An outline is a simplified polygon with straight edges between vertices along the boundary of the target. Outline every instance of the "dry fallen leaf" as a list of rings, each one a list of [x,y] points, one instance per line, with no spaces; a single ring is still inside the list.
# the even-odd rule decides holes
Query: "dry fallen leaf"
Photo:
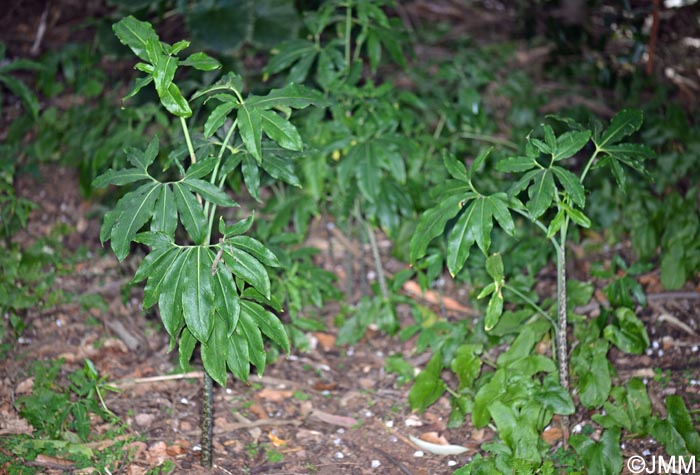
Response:
[[[553,445],[557,442],[563,437],[561,428],[557,427],[550,426],[545,429],[542,435],[542,437],[549,445]]]
[[[272,433],[268,433],[268,437],[274,447],[280,447],[286,445],[287,441],[284,440],[278,437],[274,434]]]
[[[326,423],[343,427],[352,427],[358,423],[357,419],[347,416],[341,416],[332,414],[316,409],[311,412],[310,416],[316,418],[316,419]]]
[[[427,432],[420,435],[420,439],[427,442],[434,444],[441,445],[449,445],[449,443],[445,437],[433,431],[434,432]]]
[[[278,390],[266,388],[256,393],[255,397],[259,399],[263,399],[272,402],[281,402],[292,397],[295,391],[289,390]]]
[[[424,293],[417,282],[409,280],[403,284],[403,290],[411,296],[419,297],[434,305],[444,305],[447,310],[458,312],[468,315],[478,315],[478,312],[471,308],[464,306],[454,299],[448,296],[442,296],[438,293],[432,290],[428,290]]]
[[[332,350],[335,345],[336,340],[335,336],[330,334],[319,332],[314,332],[313,334],[317,339],[322,348],[325,352]]]
[[[23,419],[12,409],[8,409],[0,411],[0,435],[13,434],[11,435],[24,434],[31,435],[33,432],[33,428],[27,421]]]

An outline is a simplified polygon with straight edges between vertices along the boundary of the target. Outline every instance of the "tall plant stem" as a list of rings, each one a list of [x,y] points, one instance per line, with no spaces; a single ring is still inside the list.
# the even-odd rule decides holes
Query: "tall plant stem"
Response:
[[[351,39],[352,17],[352,1],[348,0],[346,7],[345,30],[345,58],[346,66],[349,72],[351,65]]]
[[[190,156],[192,165],[197,162],[197,158],[193,146],[187,125],[184,117],[180,117],[180,121],[183,131]]]
[[[373,228],[369,222],[365,221],[366,232],[369,240],[374,262],[382,298],[386,301],[389,299],[389,293],[385,275],[383,268],[379,251]]]
[[[558,315],[558,327],[556,332],[557,346],[557,360],[559,369],[560,385],[569,393],[569,368],[568,355],[567,332],[567,303],[566,280],[566,238],[568,223],[566,218],[561,228],[561,239],[560,244],[557,250],[557,293]],[[562,416],[561,421],[564,443],[566,447],[568,441],[568,434],[569,418],[566,416]]]
[[[212,448],[213,426],[213,380],[205,370],[203,380],[202,416],[201,427],[201,464],[203,467],[212,468]]]

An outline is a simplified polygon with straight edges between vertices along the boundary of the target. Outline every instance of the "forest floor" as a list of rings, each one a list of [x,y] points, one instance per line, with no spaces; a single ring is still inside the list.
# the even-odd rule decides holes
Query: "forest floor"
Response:
[[[450,404],[445,397],[421,414],[411,412],[407,402],[409,385],[398,385],[397,375],[385,370],[386,358],[397,353],[418,369],[427,362],[426,354],[414,354],[415,343],[372,331],[353,347],[336,347],[333,320],[339,309],[335,302],[323,310],[328,331],[311,335],[314,351],[282,357],[268,366],[262,378],[252,376],[248,385],[230,379],[226,388],[215,387],[214,461],[216,473],[329,474],[448,474],[471,459],[494,434],[490,428],[476,429],[468,423],[457,429],[447,429]],[[81,248],[86,258],[58,277],[55,283],[69,298],[53,309],[27,314],[28,327],[0,369],[0,416],[6,427],[23,427],[10,403],[31,390],[30,363],[37,359],[64,358],[63,371],[80,369],[87,357],[119,392],[105,394],[106,405],[127,424],[121,437],[134,436],[132,461],[118,473],[141,475],[170,460],[175,473],[206,473],[199,464],[200,412],[202,377],[196,360],[190,373],[179,373],[176,352],[168,353],[168,339],[153,311],[143,312],[140,307],[142,288],[126,286],[141,257],[138,252],[120,265],[109,250],[100,246],[96,203],[81,199],[74,169],[49,165],[41,167],[37,177],[24,177],[19,187],[22,193],[38,199],[39,208],[33,212],[27,231],[28,240],[47,234],[56,223],[65,223],[72,231],[62,237],[63,246],[71,253]],[[611,359],[621,382],[635,375],[647,380],[654,410],[664,413],[663,396],[670,394],[682,394],[692,410],[700,408],[700,359],[698,331],[700,327],[700,289],[688,289],[683,293],[662,293],[656,271],[642,277],[650,304],[639,312],[652,338],[652,347],[641,357],[613,352]],[[308,242],[320,245],[319,264],[343,277],[344,262],[331,259],[321,226],[314,226]],[[447,285],[443,301],[461,302],[445,314],[445,318],[471,318],[466,289]],[[463,445],[468,450],[457,457],[427,453],[410,440],[410,436],[439,444]],[[624,456],[662,453],[652,440],[631,440],[625,443]],[[34,461],[49,473],[62,473],[71,469],[63,460],[47,456]],[[562,433],[555,423],[544,434],[551,445],[562,445]],[[343,256],[342,245],[362,246],[349,240],[333,242],[335,256]],[[446,309],[412,293],[408,294],[439,313]],[[570,419],[571,428],[590,417],[582,410]],[[587,310],[592,314],[605,299],[599,291]],[[99,295],[103,304],[81,305],[87,295]],[[399,309],[402,326],[412,323],[407,309]],[[388,257],[388,240],[383,246],[387,267],[400,265]],[[575,269],[586,269],[586,255],[576,259]],[[97,430],[108,430],[109,424],[101,424]]]

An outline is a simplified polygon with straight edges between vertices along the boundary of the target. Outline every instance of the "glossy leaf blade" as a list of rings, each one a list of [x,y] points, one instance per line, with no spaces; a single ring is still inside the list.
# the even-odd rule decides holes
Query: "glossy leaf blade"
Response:
[[[263,264],[270,267],[280,267],[281,265],[278,258],[271,250],[266,247],[259,241],[249,236],[240,235],[238,236],[233,236],[228,240],[235,248],[244,250],[256,258]]]
[[[250,371],[250,362],[249,347],[247,339],[242,335],[242,331],[238,328],[230,337],[228,343],[229,348],[228,351],[227,365],[233,374],[242,381],[247,382]]]
[[[163,275],[162,281],[153,281],[153,294],[158,293],[158,307],[161,320],[168,334],[173,338],[177,338],[177,333],[184,323],[181,297],[184,286],[184,273],[191,249],[182,252],[178,252],[176,258],[171,262]]]
[[[421,217],[410,243],[410,262],[415,263],[418,258],[422,257],[425,253],[429,243],[444,231],[446,223],[458,213],[461,207],[460,204],[462,200],[462,196],[450,196],[433,208],[427,210]]]
[[[186,178],[181,184],[192,192],[200,195],[206,200],[219,206],[234,207],[238,204],[232,199],[221,189],[206,181],[195,178]]]
[[[182,302],[183,314],[189,330],[197,340],[205,343],[208,339],[213,326],[214,314],[214,295],[213,291],[210,258],[206,255],[211,251],[201,246],[195,246],[189,254],[184,271],[184,287],[182,293]]]
[[[600,149],[605,149],[606,146],[618,142],[623,138],[635,132],[641,127],[643,120],[643,115],[640,110],[626,109],[617,113],[613,118],[609,126],[605,131],[597,144]]]
[[[174,196],[169,184],[163,184],[160,188],[159,194],[153,210],[153,218],[151,222],[151,232],[161,232],[169,236],[173,236],[177,227],[177,209]]]
[[[158,40],[158,36],[150,23],[137,20],[132,16],[128,16],[113,25],[113,31],[119,39],[121,43],[127,46],[140,58],[145,61],[149,60],[146,50],[147,43],[151,40]]]
[[[261,305],[245,300],[241,300],[241,311],[246,313],[251,316],[253,320],[264,334],[283,349],[288,354],[290,350],[289,341],[284,327],[278,318],[270,312],[265,310]]]
[[[262,137],[262,121],[260,111],[246,104],[239,108],[237,118],[241,138],[248,152],[260,163],[262,159],[261,143]]]
[[[303,148],[303,142],[296,127],[286,120],[279,116],[276,112],[265,110],[261,112],[261,121],[262,127],[268,137],[285,149],[296,151],[301,151]]]
[[[111,232],[111,244],[114,252],[120,262],[127,256],[131,242],[138,231],[152,216],[152,211],[157,195],[157,191],[160,185],[157,183],[152,183],[124,196],[119,202],[118,206],[121,211]]]
[[[173,190],[175,198],[175,202],[182,222],[185,228],[196,244],[201,244],[206,236],[206,219],[202,207],[193,194],[179,183],[173,183]]]
[[[221,319],[215,318],[212,331],[207,342],[201,344],[201,353],[203,365],[206,371],[212,379],[225,388],[227,378],[226,365],[228,358],[228,351],[229,349],[227,331],[225,323]]]
[[[239,320],[239,324],[238,328],[241,330],[241,334],[247,339],[250,362],[251,362],[256,366],[258,374],[262,374],[264,370],[266,362],[266,355],[264,347],[262,335],[260,330],[249,313],[242,308]]]
[[[268,299],[270,298],[270,281],[267,272],[262,264],[256,259],[246,252],[239,249],[230,250],[225,248],[223,255],[225,261],[235,276],[241,278],[252,286]]]

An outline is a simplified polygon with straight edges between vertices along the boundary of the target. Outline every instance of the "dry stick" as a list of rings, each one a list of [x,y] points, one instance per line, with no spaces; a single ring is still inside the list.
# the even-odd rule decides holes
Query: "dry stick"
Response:
[[[351,252],[350,247],[346,247],[344,254],[345,265],[346,281],[346,294],[348,297],[352,296],[354,288],[353,286],[354,282],[353,262],[350,256]],[[347,224],[347,232],[352,236],[352,224],[349,220],[346,224]]]
[[[365,222],[366,226],[366,232],[369,239],[371,249],[374,260],[375,267],[382,297],[386,301],[388,301],[390,297],[386,280],[377,243],[375,235],[371,225],[369,222]]]
[[[652,26],[649,38],[648,48],[648,58],[646,66],[646,71],[647,75],[651,75],[653,72],[653,63],[655,52],[658,35],[659,25],[659,20],[660,0],[653,0],[653,19]]]
[[[363,296],[369,294],[369,287],[367,277],[367,264],[365,259],[360,259],[358,263],[359,265],[359,276],[361,293]],[[366,239],[362,228],[362,222],[360,219],[356,219],[356,226],[357,238],[363,248],[364,248],[365,240]]]
[[[30,53],[33,57],[39,54],[40,47],[46,32],[48,15],[51,8],[52,1],[48,1],[42,14],[40,20],[36,35],[35,40],[31,48]]]

